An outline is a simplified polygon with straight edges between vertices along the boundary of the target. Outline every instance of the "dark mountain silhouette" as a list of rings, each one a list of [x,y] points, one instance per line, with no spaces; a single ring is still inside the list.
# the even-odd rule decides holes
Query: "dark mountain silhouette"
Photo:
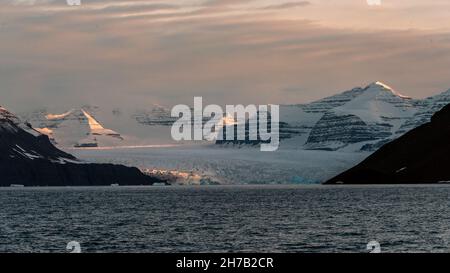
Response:
[[[9,186],[13,184],[17,184],[27,186],[73,186],[106,185],[116,184],[125,185],[150,185],[161,180],[145,175],[136,168],[131,168],[119,165],[107,164],[90,164],[82,162],[71,155],[64,152],[58,149],[52,144],[47,136],[43,135],[36,131],[28,124],[24,123],[15,116],[5,109],[0,107],[0,186]]]
[[[357,166],[329,180],[324,184],[400,184],[437,183],[441,183],[450,181],[450,105],[448,105],[433,116],[430,122],[410,131],[401,137],[385,145]]]

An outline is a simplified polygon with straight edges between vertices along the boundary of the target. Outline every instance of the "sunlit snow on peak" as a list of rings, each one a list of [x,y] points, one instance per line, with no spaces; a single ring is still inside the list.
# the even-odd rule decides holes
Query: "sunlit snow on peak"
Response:
[[[394,90],[393,88],[386,84],[380,81],[377,81],[368,86],[368,89],[380,89],[380,87],[385,90],[389,91],[394,94],[394,95],[404,99],[411,99],[411,97],[403,95],[400,93]]]

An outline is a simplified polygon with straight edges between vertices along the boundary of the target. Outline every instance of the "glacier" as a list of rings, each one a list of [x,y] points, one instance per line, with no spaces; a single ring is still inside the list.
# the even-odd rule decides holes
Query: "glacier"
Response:
[[[87,149],[71,148],[66,150],[79,158],[93,162],[119,164],[129,166],[135,166],[143,170],[157,172],[166,172],[189,173],[201,177],[196,181],[182,180],[178,184],[201,184],[201,180],[222,184],[277,184],[320,183],[365,159],[371,153],[365,152],[340,152],[281,149],[275,152],[262,153],[259,149],[249,148],[231,149],[214,145],[178,145],[180,146],[148,147],[131,147],[100,149],[102,148],[91,148]]]

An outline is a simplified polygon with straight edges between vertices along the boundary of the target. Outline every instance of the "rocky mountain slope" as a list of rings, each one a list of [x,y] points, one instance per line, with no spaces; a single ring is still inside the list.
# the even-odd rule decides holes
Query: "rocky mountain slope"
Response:
[[[435,96],[429,97],[423,100],[419,100],[415,102],[415,107],[417,108],[417,112],[415,114],[412,118],[407,120],[400,128],[396,133],[401,134],[411,130],[421,125],[430,121],[432,116],[441,109],[445,106],[450,103],[450,90],[447,91],[442,93]]]
[[[124,185],[150,185],[161,180],[144,175],[136,168],[131,168],[119,165],[105,164],[89,164],[78,160],[71,155],[59,150],[52,144],[47,136],[40,133],[32,128],[30,124],[23,122],[4,108],[0,108],[0,186],[9,186],[13,184],[28,186],[70,186],[103,185],[117,184]]]
[[[361,151],[373,151],[386,142],[399,136],[401,126],[412,118],[418,110],[416,101],[398,93],[388,86],[380,82],[375,82],[364,88],[356,88],[309,104],[299,105],[281,105],[280,110],[280,130],[281,148],[334,151],[338,150]],[[228,144],[230,141],[221,141],[217,144]],[[255,145],[256,142],[247,142],[242,143]]]
[[[401,137],[385,145],[380,149],[365,160],[360,164],[328,181],[326,184],[392,184],[439,183],[441,182],[450,183],[450,170],[449,166],[450,158],[450,104],[434,115],[430,122],[408,132]]]
[[[321,118],[312,129],[305,144],[306,149],[314,149],[335,150],[344,148],[350,145],[357,144],[355,148],[366,149],[369,145],[373,145],[380,141],[396,137],[396,133],[402,124],[411,118],[416,112],[412,99],[396,93],[393,89],[382,83],[376,82],[363,89],[354,89],[353,94],[356,93],[352,99],[341,105],[327,110]]]

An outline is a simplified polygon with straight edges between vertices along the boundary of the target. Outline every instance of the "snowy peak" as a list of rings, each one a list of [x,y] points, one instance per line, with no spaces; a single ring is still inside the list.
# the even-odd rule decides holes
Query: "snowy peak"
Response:
[[[375,149],[380,145],[396,137],[396,133],[402,125],[416,113],[415,101],[397,92],[386,84],[377,81],[363,88],[359,87],[304,105],[285,105],[280,107],[280,136],[281,142],[280,149],[284,147],[302,149],[325,150],[344,150],[348,151],[371,150]],[[217,144],[228,144],[226,140]],[[243,144],[253,144],[250,140]],[[236,144],[241,142],[232,142]]]
[[[407,101],[411,100],[411,98],[403,95],[396,91],[385,83],[378,81],[376,81],[363,88],[359,87],[328,97],[318,100],[308,104],[303,105],[304,111],[308,113],[325,113],[335,108],[343,106],[359,97],[364,95],[366,100],[387,100],[396,101],[401,104]]]
[[[393,95],[400,98],[405,99],[411,99],[411,97],[406,96],[399,93],[392,88],[386,84],[382,82],[378,81],[375,82],[367,86],[364,90],[370,92],[388,92]]]
[[[106,135],[120,137],[120,136],[121,135],[114,131],[109,129],[105,129],[93,116],[83,109],[81,111],[87,119],[88,124],[90,131],[91,134],[94,135]]]
[[[46,137],[35,130],[28,124],[22,121],[16,116],[4,108],[0,106],[0,161],[5,158],[9,160],[16,159],[29,161],[30,160],[46,160],[59,163],[75,162],[75,158],[59,150],[52,146],[47,137]]]
[[[0,130],[4,131],[7,130],[14,132],[16,132],[20,129],[34,136],[38,136],[42,134],[35,130],[34,130],[31,125],[22,121],[17,117],[13,114],[4,108],[0,106]]]
[[[391,138],[395,138],[395,135],[402,125],[415,114],[416,110],[411,99],[398,93],[393,89],[387,85],[381,82],[374,82],[366,87],[356,96],[341,106],[335,107],[326,112],[323,116],[312,129],[306,144],[306,148],[314,149],[337,150],[351,145],[355,148],[364,150],[368,149],[376,148],[378,144],[384,143]]]
[[[61,114],[49,114],[45,115],[46,119],[49,120],[59,120],[63,119],[72,114],[75,110],[76,109],[73,109],[65,113]]]
[[[343,105],[332,110],[335,113],[356,115],[364,121],[368,123],[373,122],[384,122],[384,118],[407,118],[412,116],[415,112],[414,108],[411,102],[411,99],[398,93],[388,86],[380,82],[376,82],[363,89],[363,92],[352,100]]]
[[[64,147],[88,147],[111,146],[117,146],[125,139],[117,132],[113,130],[105,128],[94,116],[90,111],[90,107],[82,107],[84,108],[70,110],[61,114],[57,113],[51,113],[46,110],[37,111],[31,114],[25,115],[25,117],[34,127],[37,131],[48,136],[54,143]]]
[[[393,91],[393,88],[392,88],[386,84],[380,81],[377,81],[369,85],[369,87],[373,87],[375,86],[384,88],[384,89]]]

